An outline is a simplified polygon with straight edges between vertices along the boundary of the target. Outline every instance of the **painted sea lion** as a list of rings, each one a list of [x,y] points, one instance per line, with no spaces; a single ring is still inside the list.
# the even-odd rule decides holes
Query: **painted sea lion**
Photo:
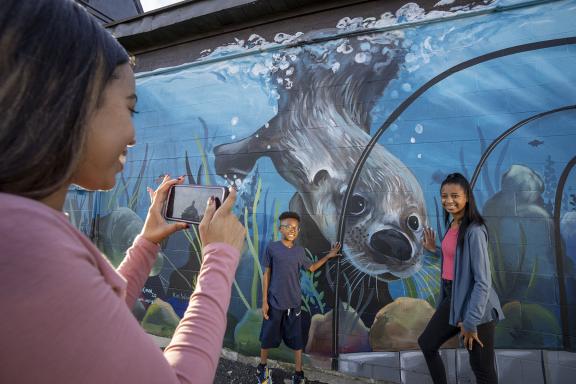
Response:
[[[342,18],[334,29],[319,30],[290,37],[289,42],[294,47],[273,53],[273,63],[257,64],[252,72],[261,73],[264,65],[268,84],[272,84],[278,100],[277,114],[254,134],[242,140],[218,146],[214,149],[216,173],[244,178],[262,155],[271,158],[279,174],[299,191],[289,204],[304,214],[304,223],[313,222],[315,228],[301,235],[301,239],[317,237],[315,229],[329,242],[336,240],[336,226],[342,204],[342,198],[355,163],[370,138],[371,114],[375,103],[391,80],[395,78],[411,46],[404,39],[403,29],[341,35],[367,28],[377,28],[411,20],[423,20],[432,15],[463,13],[490,6],[493,0],[470,1],[456,0],[436,2],[429,10],[408,2],[393,14],[387,11],[378,18]],[[412,276],[419,268],[422,256],[421,237],[427,218],[422,190],[415,177],[405,165],[378,143],[369,156],[350,202],[351,210],[347,216],[344,250],[347,257],[344,261],[361,273],[386,281]],[[287,36],[279,38],[279,33],[274,40],[281,41]]]
[[[275,70],[271,71],[272,82],[279,85],[278,113],[262,127],[245,139],[217,146],[214,150],[216,171],[220,176],[243,178],[251,171],[260,157],[269,156],[280,175],[296,188],[299,202],[325,238],[331,242],[336,240],[336,226],[345,192],[355,164],[370,139],[371,110],[386,86],[396,75],[406,51],[399,44],[403,33],[395,31],[366,36],[345,38],[314,45],[305,45],[278,55]],[[406,166],[382,146],[377,144],[372,151],[362,171],[351,200],[347,216],[344,243],[345,263],[363,273],[384,281],[407,277],[419,270],[422,254],[421,237],[427,218],[423,195],[418,181]],[[325,30],[314,34],[325,35]]]

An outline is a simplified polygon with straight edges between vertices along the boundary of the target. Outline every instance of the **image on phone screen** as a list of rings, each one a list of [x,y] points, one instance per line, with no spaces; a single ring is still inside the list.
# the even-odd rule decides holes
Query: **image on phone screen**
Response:
[[[214,187],[187,185],[177,185],[172,188],[168,200],[166,208],[165,217],[170,220],[181,221],[192,223],[199,223],[202,219],[204,215],[208,199],[212,196],[219,198],[221,202],[224,198],[225,188],[221,187]]]

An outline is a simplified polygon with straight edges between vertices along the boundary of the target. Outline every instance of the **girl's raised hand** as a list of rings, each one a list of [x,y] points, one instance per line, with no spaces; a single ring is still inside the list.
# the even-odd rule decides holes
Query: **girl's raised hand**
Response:
[[[422,244],[424,248],[430,252],[434,253],[436,251],[435,234],[431,227],[426,227],[424,228]]]

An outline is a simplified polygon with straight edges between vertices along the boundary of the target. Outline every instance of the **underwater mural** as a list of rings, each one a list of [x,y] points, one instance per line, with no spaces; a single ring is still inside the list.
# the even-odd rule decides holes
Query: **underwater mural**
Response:
[[[493,284],[501,299],[506,317],[497,327],[496,347],[504,348],[576,350],[576,145],[576,0],[544,2],[443,0],[401,4],[395,9],[367,17],[345,17],[332,28],[288,34],[280,31],[271,42],[254,33],[209,50],[189,64],[137,74],[138,112],[135,117],[138,145],[131,149],[126,166],[113,191],[85,197],[81,190],[69,194],[68,210],[86,203],[91,213],[74,219],[116,265],[141,228],[148,204],[146,186],[156,186],[164,174],[187,175],[188,182],[209,185],[235,184],[239,191],[236,213],[247,228],[247,243],[234,284],[224,345],[246,355],[259,355],[260,346],[262,258],[267,242],[280,238],[276,219],[283,210],[295,210],[302,215],[300,242],[313,260],[323,256],[337,240],[343,242],[343,257],[317,272],[301,272],[308,354],[332,356],[336,339],[338,353],[418,350],[416,339],[433,313],[439,288],[440,259],[422,248],[423,227],[432,226],[438,235],[445,232],[438,186],[448,173],[461,172],[473,182],[474,192],[489,229]],[[165,243],[134,312],[148,333],[169,337],[187,305],[201,261],[201,245],[195,227],[172,236]],[[284,347],[270,351],[270,357],[291,361],[291,352]]]

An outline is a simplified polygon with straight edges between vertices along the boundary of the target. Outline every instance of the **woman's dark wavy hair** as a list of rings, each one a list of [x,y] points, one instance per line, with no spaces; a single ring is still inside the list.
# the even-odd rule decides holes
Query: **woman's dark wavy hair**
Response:
[[[464,209],[464,214],[460,224],[457,243],[459,248],[462,250],[464,241],[464,237],[469,226],[472,224],[484,225],[485,223],[484,219],[478,210],[470,184],[466,178],[461,173],[452,173],[447,176],[441,184],[440,189],[441,191],[445,184],[452,184],[459,185],[463,190],[467,198],[467,202]],[[450,214],[444,209],[444,218],[445,226],[448,227],[450,218]]]
[[[38,199],[48,196],[69,182],[81,159],[87,135],[87,122],[91,114],[98,107],[99,99],[106,85],[112,78],[117,66],[129,62],[129,56],[121,46],[88,12],[71,0],[2,0],[0,13],[0,191]]]

